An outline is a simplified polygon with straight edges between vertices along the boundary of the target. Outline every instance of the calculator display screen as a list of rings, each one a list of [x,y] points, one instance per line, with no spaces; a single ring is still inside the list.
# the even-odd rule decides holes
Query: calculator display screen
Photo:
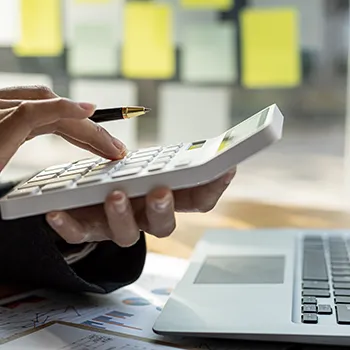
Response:
[[[198,142],[194,142],[189,146],[188,150],[191,150],[200,148],[204,145],[206,141],[196,141]]]
[[[237,129],[230,129],[230,130],[226,132],[220,145],[218,149],[218,153],[219,152],[231,146],[235,137],[236,137]],[[254,123],[252,126],[259,128],[265,124],[268,115],[269,109],[270,108],[266,108],[266,109],[262,111],[254,117],[253,123]],[[242,124],[245,123],[244,121]]]

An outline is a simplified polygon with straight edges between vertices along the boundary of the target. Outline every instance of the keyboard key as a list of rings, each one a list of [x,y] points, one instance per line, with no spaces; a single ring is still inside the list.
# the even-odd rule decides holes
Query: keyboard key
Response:
[[[350,283],[334,283],[333,286],[334,289],[346,289],[350,290]]]
[[[303,270],[303,274],[302,279],[307,281],[311,280],[322,281],[328,281],[328,275],[325,258],[323,250],[317,251],[304,252]]]
[[[350,290],[342,289],[337,289],[335,290],[334,291],[334,296],[349,296],[350,298]]]
[[[302,296],[307,296],[322,297],[326,298],[330,297],[330,292],[326,290],[317,290],[307,289],[302,291]]]
[[[350,324],[350,305],[342,304],[344,305],[336,305],[336,313],[337,323],[340,324]]]
[[[340,264],[334,263],[336,264],[331,265],[332,270],[335,270],[333,271],[337,270],[350,269],[350,264]]]
[[[323,289],[328,290],[329,288],[329,284],[327,282],[319,281],[307,281],[302,283],[302,288],[305,289]]]
[[[155,163],[157,164],[152,164],[147,167],[147,171],[150,172],[159,170],[163,169],[166,164],[167,163]]]
[[[337,271],[333,271],[332,274],[332,275],[336,277],[337,276],[349,276],[350,278],[350,270],[335,270]]]
[[[18,187],[19,189],[23,189],[33,187],[37,187],[37,186],[41,187],[47,184],[52,182],[53,180],[52,178],[51,180],[47,180],[39,181],[41,180],[26,183]],[[57,177],[56,178],[57,180]]]
[[[350,282],[350,276],[335,276],[332,278],[333,282]]]
[[[28,196],[37,194],[40,190],[40,188],[38,187],[32,187],[24,189],[19,189],[15,190],[7,195],[7,198],[12,199],[10,198],[15,198]]]
[[[111,175],[112,178],[116,178],[126,176],[134,175],[140,172],[143,169],[140,167],[136,168],[125,169],[119,170],[112,174]]]
[[[97,175],[95,176],[85,177],[79,180],[77,183],[78,186],[90,184],[94,183],[98,183],[98,182],[102,181],[103,177],[104,176]]]
[[[41,188],[42,192],[46,192],[58,190],[67,188],[71,187],[74,182],[71,180],[67,181],[64,181],[56,183],[45,185],[42,189]]]
[[[70,168],[68,169],[73,171],[76,170],[80,169],[84,170],[87,169],[85,170],[89,170],[96,164],[94,163],[89,165],[87,164],[78,164],[74,165]]]
[[[317,313],[317,306],[315,305],[303,305],[302,308],[302,312],[305,313]]]
[[[162,148],[163,147],[150,147],[142,149],[141,149],[135,152],[134,154],[143,154],[150,153],[155,154],[159,152]]]
[[[332,307],[330,305],[326,304],[319,304],[317,308],[318,310],[317,309],[318,314],[332,314],[333,310],[332,312]]]
[[[316,314],[312,313],[306,313],[302,315],[302,322],[305,323],[312,323],[314,324],[318,322],[318,316]]]
[[[302,298],[302,304],[317,304],[317,299],[314,297],[306,297]]]
[[[335,299],[335,303],[338,304],[350,304],[350,297],[336,297]]]

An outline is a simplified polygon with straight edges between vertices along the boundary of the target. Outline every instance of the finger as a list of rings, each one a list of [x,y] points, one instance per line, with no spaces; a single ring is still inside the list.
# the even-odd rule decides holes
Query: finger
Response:
[[[65,137],[69,137],[72,141],[72,139],[93,149],[103,155],[103,157],[115,160],[123,158],[126,154],[126,148],[123,143],[108,133],[107,130],[92,121],[87,119],[87,120],[76,121],[68,120],[63,120],[58,123],[58,128],[55,134]]]
[[[189,190],[187,189],[177,191],[174,193],[176,206],[175,210],[179,212],[207,212],[213,209],[221,196],[230,184],[236,173],[236,168],[232,168],[228,173],[216,180],[210,183],[193,188]]]
[[[107,220],[112,234],[111,239],[113,241],[117,244],[122,247],[128,247],[133,245],[139,240],[140,236],[139,229],[135,221],[133,213],[130,202],[124,193],[119,191],[116,191],[107,197],[105,204],[105,211],[107,216]]]
[[[29,101],[23,102],[17,107],[5,110],[0,110],[0,138],[0,167],[5,166],[10,159],[29,135],[33,129],[44,125],[51,124],[62,118],[74,118],[81,119],[86,118],[92,114],[94,109],[94,105],[83,103],[78,104],[68,99],[56,99],[36,101]]]
[[[7,109],[15,107],[20,105],[23,101],[21,100],[12,100],[0,99],[0,109]]]
[[[51,212],[46,215],[46,219],[48,223],[67,243],[72,244],[79,244],[87,242],[96,242],[110,239],[103,233],[106,231],[104,225],[100,225],[98,219],[94,224],[92,220],[90,221],[78,220],[71,215],[66,212]],[[89,218],[94,217],[93,213],[91,216],[88,215]]]
[[[98,156],[105,158],[106,157],[103,153],[89,145],[71,138],[69,136],[61,135],[60,136],[73,145],[86,150],[97,155]]]
[[[176,226],[176,222],[174,212],[174,201],[172,193],[169,189],[164,188],[160,188],[153,191],[146,196],[146,214],[148,222],[148,233],[158,237],[166,237],[170,235],[174,230]]]
[[[29,86],[17,86],[4,88],[0,89],[0,99],[11,99],[26,100],[49,99],[53,98],[58,97],[51,89],[45,86],[39,85],[33,85]]]

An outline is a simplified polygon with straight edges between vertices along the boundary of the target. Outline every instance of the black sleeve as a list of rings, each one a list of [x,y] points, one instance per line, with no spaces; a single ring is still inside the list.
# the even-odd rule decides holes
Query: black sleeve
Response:
[[[84,292],[107,293],[129,284],[137,280],[143,270],[146,254],[145,236],[142,231],[140,239],[134,246],[127,248],[122,248],[109,241],[99,243],[95,250],[81,260],[71,265],[66,263],[59,247],[62,243],[59,237],[46,222],[45,217],[42,215],[14,220],[0,220],[0,283],[12,283],[28,285],[34,288],[50,288],[72,292]],[[0,189],[0,197],[4,194],[6,189]]]

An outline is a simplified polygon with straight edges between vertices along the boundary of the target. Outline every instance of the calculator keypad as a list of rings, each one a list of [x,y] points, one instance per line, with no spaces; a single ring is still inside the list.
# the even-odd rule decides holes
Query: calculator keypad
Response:
[[[121,178],[136,175],[143,171],[151,173],[162,170],[171,162],[175,167],[184,166],[189,164],[188,160],[173,161],[183,144],[165,147],[152,147],[130,152],[123,160],[111,161],[98,157],[83,159],[72,163],[68,163],[60,165],[51,166],[37,174],[8,194],[7,198],[14,198],[27,196],[70,188],[75,185],[79,187],[86,185],[98,183],[104,180]]]

